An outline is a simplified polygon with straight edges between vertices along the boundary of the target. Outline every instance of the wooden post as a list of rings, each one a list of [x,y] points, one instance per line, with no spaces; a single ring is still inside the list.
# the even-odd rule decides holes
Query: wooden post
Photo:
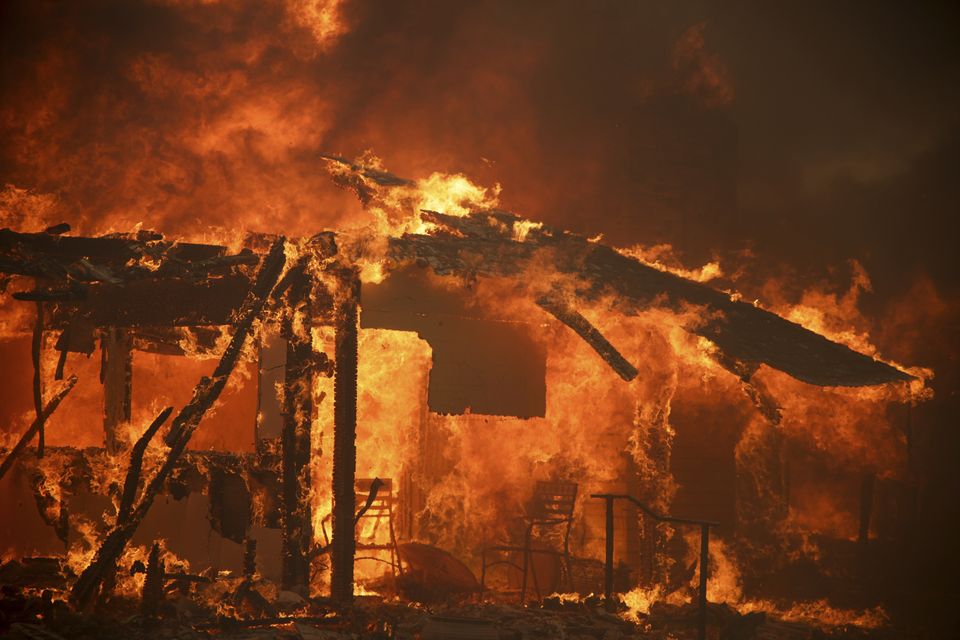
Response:
[[[709,573],[709,535],[710,525],[706,524],[701,524],[701,542],[699,576],[699,585],[698,602],[699,606],[698,615],[698,636],[699,640],[706,640],[706,617],[707,595],[707,585]]]
[[[866,472],[862,477],[861,481],[860,504],[860,516],[858,542],[861,549],[865,551],[869,536],[873,502],[875,478],[874,473]]]
[[[154,543],[149,554],[142,594],[141,609],[141,615],[148,618],[156,617],[163,601],[164,591],[165,562],[160,558],[160,548],[158,543]]]
[[[611,496],[605,496],[605,545],[605,603],[607,611],[615,611],[616,607],[613,599],[614,577],[614,537],[615,533],[614,522],[614,498]]]
[[[631,502],[627,506],[625,522],[626,548],[627,563],[630,569],[631,587],[640,584],[642,573],[641,561],[642,553],[641,549],[643,534],[640,510]],[[624,472],[627,495],[640,495],[643,488],[640,481],[640,477],[635,460],[630,452],[624,452],[623,457],[625,463]]]
[[[314,356],[311,337],[311,295],[313,280],[308,269],[301,269],[292,278],[292,283],[288,291],[288,312],[283,331],[287,344],[284,382],[283,422],[281,436],[282,458],[282,587],[308,597],[310,581],[310,551],[312,544],[312,512],[310,502],[310,468],[313,403]]]
[[[121,447],[121,442],[118,436],[118,430],[121,425],[130,421],[131,417],[132,351],[132,340],[128,330],[112,327],[106,330],[101,343],[103,354],[103,363],[102,380],[104,391],[104,423],[105,445],[109,453],[116,453]]]
[[[355,547],[354,535],[356,452],[357,372],[358,346],[358,308],[360,292],[359,278],[354,270],[345,270],[339,274],[339,286],[336,295],[335,331],[334,431],[333,476],[333,533],[331,545],[332,566],[331,597],[338,606],[348,606],[352,603]]]
[[[36,419],[40,419],[43,409],[42,364],[43,332],[44,328],[43,302],[36,302],[36,317],[32,339],[32,360],[34,372],[33,381],[33,395]],[[37,457],[43,457],[45,446],[45,430],[42,425],[38,432]]]

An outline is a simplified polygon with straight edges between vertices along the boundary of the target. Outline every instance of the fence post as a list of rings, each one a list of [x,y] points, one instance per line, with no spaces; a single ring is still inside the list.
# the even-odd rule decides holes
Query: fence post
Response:
[[[614,568],[614,500],[613,496],[605,496],[606,509],[605,520],[606,527],[605,546],[605,603],[607,611],[614,611],[616,608],[613,598]]]

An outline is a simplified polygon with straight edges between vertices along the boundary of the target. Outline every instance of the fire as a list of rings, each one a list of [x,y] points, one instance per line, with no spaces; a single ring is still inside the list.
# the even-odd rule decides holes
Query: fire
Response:
[[[884,478],[902,477],[906,467],[903,442],[888,408],[929,398],[930,371],[917,368],[918,381],[875,388],[820,388],[765,366],[743,373],[712,340],[694,332],[722,316],[700,304],[663,305],[658,297],[626,318],[615,312],[619,302],[609,293],[591,298],[577,297],[585,283],[556,271],[547,258],[537,256],[518,280],[490,276],[467,282],[431,275],[430,286],[453,293],[470,286],[471,315],[525,332],[545,355],[544,415],[525,418],[477,414],[448,415],[431,412],[427,400],[434,350],[417,333],[365,328],[359,334],[357,477],[389,479],[394,492],[404,494],[393,523],[404,538],[420,537],[452,553],[476,570],[480,548],[512,535],[510,514],[522,513],[534,480],[577,479],[579,494],[572,537],[574,556],[602,558],[605,532],[589,495],[604,492],[640,492],[642,500],[657,511],[670,512],[683,488],[672,476],[672,455],[678,432],[673,410],[677,402],[715,408],[725,403],[735,406],[743,424],[737,425],[734,451],[738,472],[772,511],[781,501],[781,488],[769,469],[772,437],[818,455],[828,469],[850,469]],[[391,175],[377,157],[368,152],[353,162],[328,156],[325,163],[338,182],[358,192],[369,217],[336,237],[342,252],[358,265],[363,283],[381,283],[393,266],[388,259],[391,238],[442,233],[431,211],[483,223],[513,242],[527,245],[555,232],[540,222],[499,217],[500,186],[482,187],[462,174],[430,173],[426,178],[407,180]],[[195,379],[209,374],[233,333],[222,325],[210,336],[183,329],[176,344],[183,356],[138,353],[134,360],[135,412],[118,433],[122,454],[95,457],[93,489],[112,497],[113,511],[101,514],[105,525],[114,522],[125,471],[123,451],[133,445],[161,406],[151,389],[164,387],[163,403],[187,404]],[[729,604],[742,613],[764,610],[786,621],[816,617],[821,624],[883,625],[883,610],[857,612],[837,609],[825,601],[785,605],[744,594],[737,538],[716,537],[712,543],[708,599]],[[878,354],[858,308],[858,296],[871,287],[866,273],[855,264],[853,285],[842,295],[809,289],[798,305],[772,294],[772,307],[791,320],[865,353]],[[851,507],[794,482],[792,502],[768,533],[779,538],[794,559],[820,557],[811,532],[851,541],[857,534]],[[313,412],[311,438],[310,497],[314,546],[329,546],[332,514],[333,380],[328,375],[313,376]],[[252,438],[225,424],[261,424],[262,416],[251,403],[257,349],[248,346],[223,398],[212,407],[193,448],[253,451]],[[96,361],[71,354],[68,365],[89,381],[68,400],[72,410],[51,422],[49,443],[100,446],[102,436],[79,417],[101,414]],[[609,340],[639,372],[627,383],[592,348],[535,303],[538,295],[560,294],[577,303],[577,312]],[[279,328],[333,358],[335,337],[331,327],[311,324],[305,307],[273,308],[254,327],[255,344]],[[654,546],[653,576],[665,577],[696,561],[697,537],[663,525],[645,533],[662,540]],[[717,261],[689,270],[674,257],[670,245],[618,249],[648,266],[697,282],[707,282],[726,273]],[[87,566],[103,537],[104,527],[84,517],[71,517],[67,564],[75,574]],[[639,586],[624,594],[630,620],[640,620],[656,602],[689,603],[694,583],[674,589],[658,583]],[[284,244],[287,266],[304,261],[326,287],[338,287],[303,239]],[[67,497],[51,456],[40,462],[49,521]],[[383,593],[384,563],[358,562],[356,595]],[[254,240],[240,227],[213,237],[235,253]],[[357,529],[357,536],[380,543],[390,542],[388,527],[370,520]],[[314,562],[313,594],[323,594],[330,579],[327,560]],[[167,450],[160,437],[147,450],[144,469],[156,470]],[[148,548],[133,545],[122,558],[124,566],[147,558]],[[42,365],[48,379],[57,365],[49,334]],[[119,593],[136,593],[143,576],[125,577],[117,587]],[[254,496],[254,517],[266,518],[270,506]],[[284,382],[272,389],[281,405],[286,401]],[[165,378],[170,367],[179,370],[183,384]],[[168,552],[168,566],[190,566]],[[756,525],[756,514],[743,514],[745,526]]]
[[[298,24],[309,29],[317,43],[322,49],[326,49],[333,45],[336,41],[346,30],[342,22],[342,0],[287,0],[287,10]]]
[[[724,273],[719,261],[715,260],[707,263],[696,269],[689,269],[682,266],[674,253],[674,248],[668,244],[661,244],[649,247],[638,245],[622,249],[621,252],[637,259],[648,265],[663,271],[667,271],[688,279],[698,282],[707,282],[722,277]]]

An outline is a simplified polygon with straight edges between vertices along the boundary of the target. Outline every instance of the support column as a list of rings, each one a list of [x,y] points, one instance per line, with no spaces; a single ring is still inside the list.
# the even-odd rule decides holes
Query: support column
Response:
[[[121,425],[130,421],[131,417],[132,369],[132,338],[126,329],[115,327],[105,329],[101,344],[103,356],[101,374],[101,380],[104,390],[104,423],[105,445],[109,453],[116,453],[120,448],[121,442],[117,435]]]
[[[358,342],[358,309],[360,294],[359,278],[354,270],[344,269],[338,276],[338,290],[336,294],[335,331],[334,430],[333,474],[333,533],[331,545],[332,568],[331,595],[334,602],[341,606],[350,606],[353,596],[355,541],[354,535],[356,450],[357,376]]]
[[[644,573],[641,563],[643,554],[641,549],[643,536],[641,513],[632,502],[625,504],[626,554],[626,560],[630,570],[631,587],[641,584]],[[642,495],[643,491],[636,462],[630,452],[625,452],[623,456],[624,464],[624,475],[627,495],[635,496]]]
[[[862,476],[861,480],[860,501],[860,512],[858,540],[861,550],[865,549],[869,540],[870,528],[873,506],[875,475],[871,472],[865,472]]]
[[[284,381],[283,419],[281,437],[282,459],[282,587],[308,597],[310,582],[310,551],[312,544],[312,516],[310,502],[310,484],[311,430],[313,413],[314,359],[311,336],[311,294],[313,281],[308,271],[301,268],[299,273],[293,274],[288,295],[288,314],[284,322],[283,333],[287,342]]]
[[[34,371],[33,380],[33,395],[36,418],[39,420],[43,411],[42,362],[43,337],[44,325],[43,302],[36,302],[36,316],[32,339],[32,362]],[[37,457],[43,457],[45,446],[45,433],[42,425],[38,432]]]

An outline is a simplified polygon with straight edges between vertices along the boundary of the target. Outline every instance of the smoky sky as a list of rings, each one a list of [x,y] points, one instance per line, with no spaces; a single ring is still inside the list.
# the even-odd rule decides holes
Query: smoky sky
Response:
[[[957,4],[698,2],[345,2],[340,12],[345,32],[322,47],[281,2],[5,2],[2,7],[2,79],[0,176],[5,184],[57,196],[56,212],[81,229],[124,230],[135,222],[171,233],[194,233],[208,226],[308,232],[355,217],[355,202],[331,186],[316,153],[326,151],[354,157],[369,148],[396,174],[416,178],[434,171],[463,172],[482,185],[501,184],[504,208],[623,245],[671,243],[690,265],[716,256],[736,261],[749,253],[753,270],[828,276],[854,258],[865,265],[881,301],[908,288],[919,273],[930,276],[944,292],[956,290],[957,189],[954,174],[960,143]]]

